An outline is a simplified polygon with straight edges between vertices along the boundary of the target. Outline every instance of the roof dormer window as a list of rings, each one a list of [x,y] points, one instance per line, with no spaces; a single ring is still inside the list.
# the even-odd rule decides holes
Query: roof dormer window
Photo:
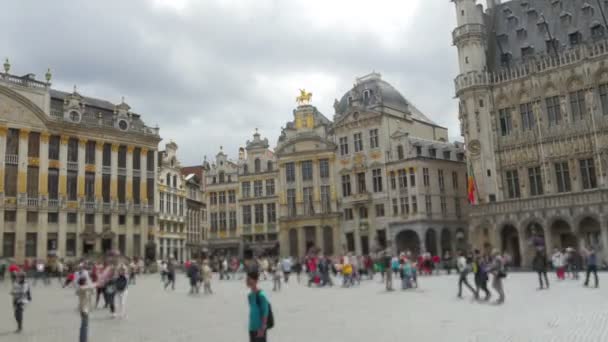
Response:
[[[372,94],[372,90],[370,89],[366,89],[363,93],[364,98],[364,102],[365,104],[369,104],[371,102]]]
[[[604,26],[598,23],[595,23],[591,28],[591,35],[593,39],[600,39],[604,37]]]
[[[348,96],[347,99],[347,103],[349,107],[350,105],[351,107],[353,100],[352,96]]]
[[[574,46],[579,44],[581,40],[581,37],[580,32],[576,31],[569,34],[569,41],[571,46]]]
[[[532,56],[534,53],[534,48],[531,46],[526,46],[521,48],[521,56],[524,58]]]

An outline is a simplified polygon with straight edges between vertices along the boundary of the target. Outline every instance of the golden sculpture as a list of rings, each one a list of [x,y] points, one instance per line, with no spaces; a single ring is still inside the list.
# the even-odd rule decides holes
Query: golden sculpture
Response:
[[[305,89],[299,89],[300,93],[301,94],[297,97],[296,98],[296,102],[300,105],[308,104],[311,102],[312,94],[313,93],[308,92],[307,93]]]

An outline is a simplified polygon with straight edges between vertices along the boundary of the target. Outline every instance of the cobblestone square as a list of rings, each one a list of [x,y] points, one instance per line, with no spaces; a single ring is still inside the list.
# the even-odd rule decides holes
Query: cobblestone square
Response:
[[[275,314],[276,327],[269,334],[269,340],[297,342],[312,341],[342,342],[363,341],[541,341],[608,341],[608,311],[607,296],[604,289],[584,289],[579,281],[552,282],[550,291],[537,291],[535,273],[509,274],[506,281],[507,301],[503,306],[473,303],[465,291],[466,300],[456,299],[457,276],[437,276],[420,278],[421,288],[410,292],[397,291],[387,294],[379,280],[364,281],[361,286],[349,289],[339,288],[309,288],[294,281],[280,292],[271,292],[271,281],[262,281],[262,287],[268,291]],[[233,280],[213,283],[215,294],[211,296],[189,296],[186,278],[180,275],[175,292],[163,291],[158,277],[153,275],[140,278],[137,285],[129,289],[127,320],[110,319],[107,310],[97,310],[92,314],[90,322],[90,341],[118,342],[127,341],[200,341],[229,342],[246,341],[247,311],[245,295],[247,291],[243,281]],[[75,309],[76,299],[72,289],[60,289],[55,281],[50,287],[37,286],[33,290],[33,301],[26,309],[25,333],[15,336],[9,295],[2,296],[2,310],[0,314],[0,341],[23,342],[54,342],[77,341],[79,317]],[[0,288],[6,294],[10,289],[6,282]]]

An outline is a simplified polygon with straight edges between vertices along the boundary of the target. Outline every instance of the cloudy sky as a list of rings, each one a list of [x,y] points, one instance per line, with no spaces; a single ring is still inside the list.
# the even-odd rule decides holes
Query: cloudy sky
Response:
[[[453,99],[453,79],[457,72],[456,50],[451,44],[451,31],[455,25],[453,4],[444,0],[153,0],[54,1],[21,0],[4,2],[0,14],[3,28],[0,32],[0,56],[9,57],[15,74],[36,73],[41,79],[48,66],[52,68],[54,88],[70,91],[75,83],[82,94],[118,102],[123,95],[136,113],[141,113],[149,126],[159,125],[164,141],[174,140],[180,147],[180,153],[183,164],[199,164],[204,156],[213,157],[222,145],[232,158],[257,127],[274,145],[282,127],[291,117],[299,87],[313,92],[313,103],[329,118],[333,117],[333,100],[342,96],[352,85],[355,78],[375,70],[421,110],[438,123],[449,128],[451,137],[458,138],[457,104]]]

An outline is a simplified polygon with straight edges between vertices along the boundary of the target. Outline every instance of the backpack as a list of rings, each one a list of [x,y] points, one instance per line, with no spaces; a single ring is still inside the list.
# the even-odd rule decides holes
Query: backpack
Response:
[[[126,277],[122,275],[121,275],[116,279],[115,284],[117,291],[121,292],[125,290],[127,287],[128,282],[127,281]]]
[[[267,320],[266,326],[268,331],[274,327],[274,317],[271,305],[269,301],[267,299],[268,303],[268,311],[269,309]],[[261,302],[259,292],[260,294],[259,290],[256,294],[256,302],[257,306],[260,308],[261,311]]]

